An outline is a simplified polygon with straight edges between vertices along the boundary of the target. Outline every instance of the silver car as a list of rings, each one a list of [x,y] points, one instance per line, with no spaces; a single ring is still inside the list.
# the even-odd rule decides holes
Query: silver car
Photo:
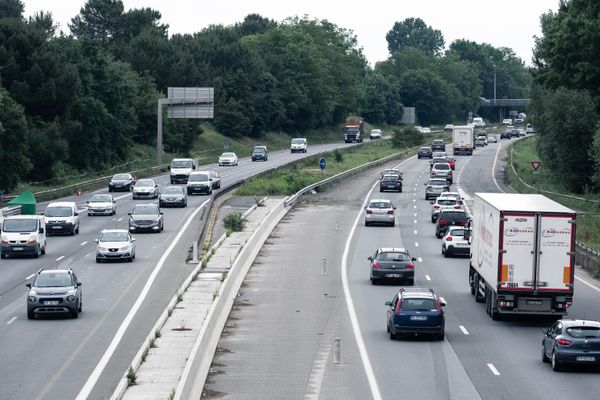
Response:
[[[86,202],[88,206],[87,212],[89,216],[98,215],[116,215],[116,202],[111,194],[95,194],[90,200]]]
[[[428,200],[431,198],[435,198],[439,197],[443,193],[449,191],[449,185],[448,181],[444,178],[433,178],[428,181],[430,182],[425,183],[426,188],[425,193],[425,199]]]
[[[226,152],[221,154],[218,161],[219,166],[237,166],[238,164],[238,158],[236,154],[232,152]]]
[[[465,233],[470,229],[460,226],[451,226],[447,232],[442,239],[442,247],[441,251],[445,258],[449,257],[453,255],[459,255],[470,256],[470,244],[469,240],[465,239]]]
[[[100,238],[94,240],[97,244],[96,255],[96,262],[99,263],[108,260],[126,260],[131,263],[135,258],[135,238],[132,238],[128,231],[124,229],[108,229],[101,232]]]
[[[133,189],[132,196],[133,199],[157,199],[159,191],[158,190],[158,186],[153,179],[139,179],[136,183]]]
[[[82,311],[82,293],[81,284],[74,272],[70,269],[42,269],[35,274],[33,282],[25,284],[29,289],[27,297],[27,315],[28,319],[34,319],[37,314],[67,313],[73,318],[78,318],[78,314]]]
[[[384,224],[389,225],[393,227],[395,224],[395,211],[396,207],[392,204],[390,200],[384,199],[373,199],[369,201],[369,204],[365,208],[365,226],[378,223],[379,224]]]
[[[445,209],[458,209],[462,208],[461,204],[460,204],[459,200],[453,197],[447,197],[444,195],[442,195],[435,200],[431,202],[432,206],[431,213],[431,222],[434,223],[436,222],[440,212]]]
[[[497,143],[498,139],[496,135],[492,135],[488,136],[488,143]]]
[[[431,178],[444,178],[451,184],[453,181],[453,173],[451,167],[449,163],[435,163],[432,168],[430,174]]]
[[[186,207],[187,205],[187,197],[185,189],[181,186],[168,186],[160,188],[159,199],[159,207],[166,207],[175,206]]]

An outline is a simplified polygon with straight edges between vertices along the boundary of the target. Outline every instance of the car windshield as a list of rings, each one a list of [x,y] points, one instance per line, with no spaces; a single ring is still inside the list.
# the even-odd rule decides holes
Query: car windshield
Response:
[[[382,179],[384,181],[398,181],[398,175],[384,175]]]
[[[368,208],[383,209],[390,209],[392,208],[392,204],[388,202],[376,201],[370,202]]]
[[[579,326],[575,327],[566,328],[566,332],[571,336],[575,338],[600,338],[600,328],[596,327],[588,326]]]
[[[72,215],[72,209],[69,207],[48,207],[45,211],[45,216],[48,217],[68,217]]]
[[[192,161],[190,160],[173,160],[171,164],[171,168],[192,168]]]
[[[5,219],[3,223],[2,228],[3,232],[32,232],[36,231],[37,227],[37,220],[33,219]]]
[[[383,252],[378,255],[378,259],[381,261],[411,261],[411,257],[407,254],[402,252]]]
[[[141,179],[143,180],[139,180],[136,184],[136,187],[154,187],[155,185],[153,181],[151,180],[145,179]]]
[[[443,164],[439,163],[434,165],[434,169],[439,170],[449,170],[450,168],[449,164]]]
[[[128,242],[129,240],[129,236],[127,232],[106,232],[102,233],[100,238],[100,242]]]
[[[429,181],[429,185],[436,186],[447,186],[448,184],[446,180],[444,179],[432,179]]]
[[[71,276],[66,273],[43,273],[38,275],[33,286],[36,287],[63,287],[72,286]]]
[[[403,299],[402,298],[401,307],[402,310],[411,311],[424,311],[435,310],[436,308],[434,300],[430,298],[407,298]]]
[[[291,143],[294,144],[302,144],[304,143],[304,139],[292,139]]]
[[[437,203],[440,205],[449,206],[456,205],[456,200],[454,199],[439,199],[439,197]]]
[[[132,213],[134,215],[153,215],[158,214],[158,210],[157,210],[156,206],[150,205],[141,205],[135,207]]]
[[[384,169],[383,175],[400,175],[400,172],[398,170],[394,169],[386,169],[385,171]]]
[[[265,149],[263,148],[256,148],[252,151],[255,153],[265,153]]]
[[[175,186],[171,186],[173,187],[167,187],[162,190],[162,194],[182,194],[183,192],[182,188]]]
[[[188,181],[195,182],[204,182],[209,180],[208,174],[204,173],[200,174],[195,174],[190,176],[188,180]]]
[[[94,195],[90,200],[91,203],[100,202],[112,202],[112,196],[108,195]]]
[[[115,174],[112,179],[115,180],[129,180],[129,175],[127,174]]]
[[[231,158],[235,157],[235,154],[233,153],[224,153],[220,156],[223,157],[227,158]]]
[[[466,213],[461,211],[451,211],[449,212],[442,212],[442,214],[441,218],[447,220],[453,220],[466,219]]]

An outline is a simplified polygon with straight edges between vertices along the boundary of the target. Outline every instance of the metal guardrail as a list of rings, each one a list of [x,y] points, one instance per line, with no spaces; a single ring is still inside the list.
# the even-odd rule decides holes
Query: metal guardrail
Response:
[[[9,207],[5,207],[1,209],[0,210],[0,217],[4,217],[21,214],[22,210],[22,209],[21,205],[17,205],[15,206]]]
[[[580,266],[589,271],[598,271],[600,267],[600,253],[596,250],[589,247],[580,241],[576,241],[575,264]]]

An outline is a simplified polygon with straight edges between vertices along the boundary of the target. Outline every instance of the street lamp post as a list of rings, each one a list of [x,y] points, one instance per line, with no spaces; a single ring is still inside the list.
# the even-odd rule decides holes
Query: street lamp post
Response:
[[[494,104],[496,101],[496,64],[494,63],[494,93]]]

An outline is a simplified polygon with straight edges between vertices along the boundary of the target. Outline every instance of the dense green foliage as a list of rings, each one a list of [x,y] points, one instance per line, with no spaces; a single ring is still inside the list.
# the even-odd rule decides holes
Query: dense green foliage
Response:
[[[538,148],[541,158],[560,178],[568,189],[578,193],[600,188],[600,133],[599,129],[600,97],[600,2],[589,0],[570,0],[560,2],[558,11],[545,13],[541,19],[543,37],[537,38],[534,53],[535,69],[534,73],[535,85],[532,108],[537,130],[543,139],[538,142]]]
[[[477,112],[480,97],[489,87],[489,55],[494,55],[505,97],[515,95],[517,86],[528,87],[528,73],[521,62],[508,50],[470,43],[454,42],[445,54],[443,35],[419,19],[409,19],[394,24],[387,36],[391,56],[373,68],[369,66],[352,32],[326,21],[295,17],[278,22],[253,14],[231,26],[213,25],[193,34],[170,35],[158,11],[147,8],[126,10],[122,0],[88,0],[69,24],[71,35],[58,34],[50,13],[40,12],[27,19],[23,17],[24,6],[21,0],[0,0],[0,106],[7,111],[1,118],[0,189],[12,190],[19,181],[37,182],[84,172],[99,171],[131,159],[133,144],[155,146],[157,99],[165,97],[168,87],[215,87],[215,117],[212,124],[220,133],[230,137],[260,139],[273,132],[300,134],[326,130],[337,130],[348,114],[360,114],[368,123],[396,125],[401,121],[404,106],[417,106],[418,123],[425,125],[465,120],[469,111]],[[172,120],[164,118],[164,150],[187,155],[203,131],[200,120]],[[7,115],[16,118],[6,123]]]

